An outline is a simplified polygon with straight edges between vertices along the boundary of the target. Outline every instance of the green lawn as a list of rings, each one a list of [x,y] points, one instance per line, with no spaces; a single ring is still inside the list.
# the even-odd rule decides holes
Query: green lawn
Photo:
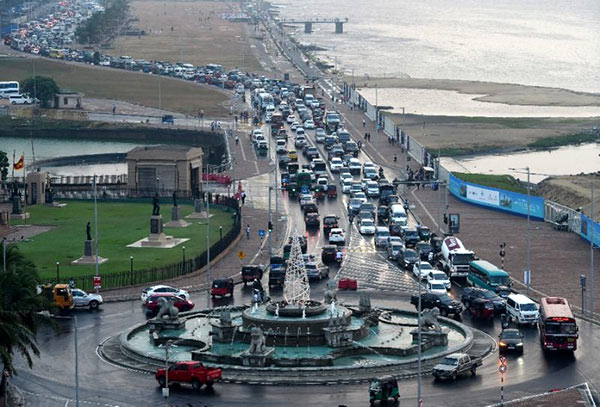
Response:
[[[527,194],[527,190],[520,182],[520,181],[509,175],[500,175],[480,174],[462,173],[454,172],[451,174],[464,181],[485,186],[511,191],[519,193]]]
[[[171,249],[139,248],[128,248],[127,245],[147,236],[150,230],[150,218],[152,207],[150,202],[135,201],[98,202],[99,244],[99,255],[110,260],[99,266],[101,275],[128,271],[130,267],[130,256],[134,256],[134,270],[144,269],[178,262],[182,260],[182,246],[186,246],[186,260],[196,256],[206,249],[206,227],[203,220],[196,219],[188,228],[164,228],[165,234],[183,238],[190,238],[190,240]],[[92,221],[92,237],[94,237],[93,218],[94,220],[93,201],[66,201],[67,206],[62,208],[38,205],[26,208],[31,216],[27,224],[53,226],[53,230],[33,237],[31,242],[19,244],[21,251],[36,264],[43,280],[54,279],[56,275],[56,261],[60,262],[60,275],[62,279],[72,276],[90,275],[95,272],[95,265],[70,265],[72,261],[82,256],[85,237],[85,228],[87,221]],[[211,244],[219,240],[219,226],[223,226],[223,237],[233,227],[232,212],[216,209],[211,211]],[[171,205],[162,203],[161,210],[164,223],[169,222]],[[182,217],[194,211],[192,205],[180,203]]]

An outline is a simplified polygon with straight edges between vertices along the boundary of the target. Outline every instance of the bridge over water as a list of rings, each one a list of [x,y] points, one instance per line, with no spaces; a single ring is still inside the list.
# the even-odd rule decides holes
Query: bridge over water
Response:
[[[348,22],[348,18],[311,18],[307,19],[283,19],[279,21],[280,25],[287,24],[304,24],[304,33],[311,33],[313,24],[335,24],[335,33],[339,34],[343,33],[344,29],[344,24]]]

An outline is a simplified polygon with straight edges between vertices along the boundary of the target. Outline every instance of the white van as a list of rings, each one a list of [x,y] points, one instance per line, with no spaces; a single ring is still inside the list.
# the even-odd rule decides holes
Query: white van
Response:
[[[510,321],[515,321],[519,324],[530,324],[534,325],[538,323],[539,319],[539,310],[536,303],[525,295],[512,293],[506,298],[506,311]]]
[[[401,222],[405,219],[407,219],[407,215],[405,210],[402,204],[393,204],[390,208],[390,220],[393,222]]]
[[[34,100],[28,96],[23,94],[17,94],[15,95],[10,95],[9,98],[9,103],[13,105],[22,104],[28,105],[34,103]]]

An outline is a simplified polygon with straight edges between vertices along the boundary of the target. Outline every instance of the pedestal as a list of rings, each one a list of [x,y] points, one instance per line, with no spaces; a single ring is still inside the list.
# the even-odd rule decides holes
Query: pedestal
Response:
[[[326,342],[329,347],[336,348],[348,346],[352,344],[353,336],[353,332],[349,330],[341,328],[342,329],[328,328],[323,328],[325,335]]]
[[[202,199],[195,199],[194,202],[194,212],[186,217],[186,218],[195,219],[205,219],[209,217],[206,211],[204,211],[204,205]]]
[[[171,221],[166,224],[165,227],[186,227],[190,225],[189,223],[181,219],[180,214],[180,207],[178,206],[173,206],[171,212]]]
[[[179,330],[185,328],[185,319],[179,318],[175,319],[153,319],[148,321],[147,324],[150,332],[158,331],[163,330]]]
[[[203,204],[203,200],[201,199],[195,199],[194,202],[194,212],[198,212],[199,213],[204,212]]]
[[[23,213],[21,202],[21,200],[19,196],[13,196],[12,199],[12,212],[11,214],[15,215],[19,215]]]
[[[71,262],[72,265],[88,265],[96,263],[96,249],[95,240],[84,240],[84,252],[83,256]],[[109,259],[98,256],[97,260],[98,264],[102,264],[108,261]]]
[[[155,215],[157,216],[152,216],[150,220],[150,235],[159,235],[163,233],[163,229],[162,216],[160,215]]]
[[[448,333],[443,331],[421,331],[421,339],[424,341],[433,341],[433,346],[448,346]],[[418,329],[416,329],[411,332],[413,339],[413,343],[418,343]]]
[[[264,367],[271,363],[270,362],[271,357],[275,350],[271,348],[266,350],[261,354],[251,354],[244,352],[240,354],[242,361],[243,366],[254,367]]]
[[[221,343],[230,343],[233,336],[236,331],[241,325],[225,325],[218,322],[214,322],[216,323],[211,322],[212,332],[212,337],[213,341]]]
[[[85,240],[84,243],[84,256],[94,256],[95,254],[95,241],[93,240]]]

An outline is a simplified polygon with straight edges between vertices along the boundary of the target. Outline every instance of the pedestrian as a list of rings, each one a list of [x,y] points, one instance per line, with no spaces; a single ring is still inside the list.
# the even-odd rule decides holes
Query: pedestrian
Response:
[[[238,145],[239,145],[239,137],[237,134],[235,137],[235,144]]]
[[[75,282],[74,277],[71,277],[69,281],[69,286],[71,289],[75,288]]]
[[[246,231],[247,240],[251,239],[250,238],[250,228],[249,224],[247,224]]]
[[[396,162],[397,162],[397,156],[395,153],[393,156],[393,161]]]
[[[246,205],[245,204],[246,195],[245,191],[242,191],[241,196],[242,202],[242,206]]]
[[[366,126],[366,122],[364,118],[362,120],[363,128],[367,127]]]
[[[113,103],[112,108],[112,114],[115,115],[116,113],[116,105],[117,104]]]
[[[366,141],[368,137],[368,133],[366,132],[365,132],[364,138]]]

